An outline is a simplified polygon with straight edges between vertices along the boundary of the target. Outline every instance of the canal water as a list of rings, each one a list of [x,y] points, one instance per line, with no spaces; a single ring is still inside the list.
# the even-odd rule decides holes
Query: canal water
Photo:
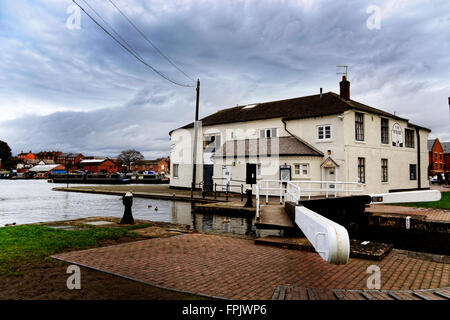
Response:
[[[118,196],[95,194],[54,191],[52,189],[55,185],[44,180],[0,180],[0,228],[9,223],[24,224],[39,222],[48,222],[75,219],[96,216],[105,216],[122,217],[123,211],[122,198]],[[252,236],[252,218],[227,217],[216,215],[193,213],[189,202],[134,198],[133,203],[133,215],[135,219],[187,224],[192,228],[204,232],[225,233]]]

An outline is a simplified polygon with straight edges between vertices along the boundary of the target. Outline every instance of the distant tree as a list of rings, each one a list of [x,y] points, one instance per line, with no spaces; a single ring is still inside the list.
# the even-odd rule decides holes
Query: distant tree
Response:
[[[0,140],[0,152],[1,166],[4,168],[10,168],[11,164],[11,162],[10,161],[12,156],[10,147],[9,146],[6,142]]]
[[[144,159],[144,157],[139,151],[132,149],[131,150],[127,150],[123,151],[119,154],[118,158],[122,163],[126,164],[129,171],[131,171],[131,163]]]

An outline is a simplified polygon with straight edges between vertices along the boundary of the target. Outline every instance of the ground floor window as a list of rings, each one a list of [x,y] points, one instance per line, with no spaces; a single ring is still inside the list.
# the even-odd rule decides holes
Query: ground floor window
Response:
[[[365,158],[358,158],[358,182],[361,183],[365,183]]]
[[[414,164],[410,164],[409,167],[410,180],[416,180],[417,178],[416,169],[416,165]]]
[[[294,167],[294,174],[298,176],[309,176],[309,164],[295,164]]]
[[[178,177],[179,175],[179,164],[173,164],[173,177]]]
[[[381,181],[384,182],[388,182],[388,160],[386,159],[381,159],[381,171],[382,177]]]

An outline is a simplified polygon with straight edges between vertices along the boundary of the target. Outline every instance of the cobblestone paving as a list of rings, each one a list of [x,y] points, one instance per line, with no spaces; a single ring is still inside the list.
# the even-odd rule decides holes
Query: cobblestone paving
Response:
[[[381,269],[382,289],[405,290],[425,289],[449,286],[450,264],[441,263],[413,258],[393,251],[380,262],[353,258],[345,265],[339,266],[327,264],[315,253],[255,245],[252,240],[222,236],[199,234],[191,234],[165,238],[158,238],[113,246],[60,254],[53,256],[62,260],[141,281],[166,288],[210,296],[234,299],[271,299],[277,286],[295,286],[309,288],[348,289],[366,289],[366,281],[369,276],[366,272],[368,265],[377,264]]]

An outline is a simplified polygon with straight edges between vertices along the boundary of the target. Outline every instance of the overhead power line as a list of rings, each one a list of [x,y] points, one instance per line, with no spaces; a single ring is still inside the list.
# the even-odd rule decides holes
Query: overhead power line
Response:
[[[110,29],[111,29],[114,34],[129,47],[129,49],[135,53],[139,58],[143,59],[137,52],[124,38],[120,36],[110,24],[104,19],[102,17],[86,0],[81,0],[103,21],[103,23]]]
[[[138,54],[131,48],[131,49],[125,44],[119,40],[106,29],[93,17],[79,4],[74,0],[71,1],[76,4],[91,20],[109,36],[121,46],[125,50],[143,64],[149,68],[163,78],[172,83],[184,87],[195,87],[195,85],[190,85],[178,82],[170,78],[163,73],[159,71],[153,67],[148,63]],[[110,27],[114,33],[119,34],[115,30]],[[85,0],[82,1],[86,2]]]
[[[108,0],[129,23],[152,47],[163,57],[173,66],[184,75],[189,79],[192,81],[196,81],[193,79],[181,69],[167,56],[140,30],[131,20],[112,0]]]

